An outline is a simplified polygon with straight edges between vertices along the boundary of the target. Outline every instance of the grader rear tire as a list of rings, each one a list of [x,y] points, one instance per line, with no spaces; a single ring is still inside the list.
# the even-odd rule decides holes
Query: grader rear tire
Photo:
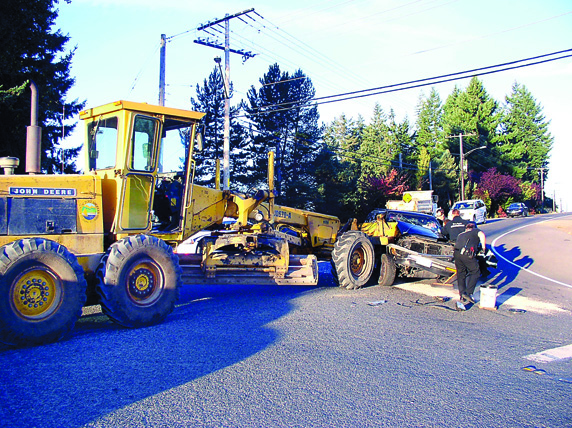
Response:
[[[375,263],[374,258],[374,248],[372,243],[364,233],[359,231],[349,231],[342,234],[342,236],[336,241],[332,255],[332,259],[335,269],[339,286],[348,289],[357,289],[363,287],[370,279],[372,275]]]
[[[7,344],[19,346],[34,345],[57,341],[69,333],[73,328],[77,319],[81,316],[82,308],[86,301],[87,285],[82,268],[77,261],[76,257],[63,246],[53,241],[39,238],[29,238],[16,241],[0,248],[0,341]]]
[[[162,322],[173,310],[179,295],[182,282],[182,272],[177,257],[165,242],[155,237],[144,235],[138,235],[125,238],[115,243],[111,246],[101,262],[97,272],[98,284],[96,288],[103,311],[107,316],[120,325],[131,328],[147,326]]]

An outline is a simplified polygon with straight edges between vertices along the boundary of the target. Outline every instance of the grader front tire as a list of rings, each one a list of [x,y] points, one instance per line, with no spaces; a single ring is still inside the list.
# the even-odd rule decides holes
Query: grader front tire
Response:
[[[371,277],[373,272],[375,263],[374,258],[375,254],[373,245],[366,235],[362,232],[358,231],[347,231],[336,241],[332,255],[332,259],[338,279],[339,286],[349,289],[357,289],[362,287],[367,284]]]
[[[179,295],[182,282],[182,271],[179,265],[177,257],[165,242],[155,237],[144,235],[138,235],[125,238],[113,244],[102,260],[97,272],[98,284],[96,289],[99,296],[103,312],[115,322],[125,327],[134,328],[152,325],[162,322],[173,310]]]
[[[40,238],[29,238],[16,241],[0,248],[0,341],[7,344],[20,346],[41,344],[57,341],[69,333],[81,315],[82,308],[86,300],[87,285],[82,268],[77,261],[76,257],[63,246],[53,241]]]

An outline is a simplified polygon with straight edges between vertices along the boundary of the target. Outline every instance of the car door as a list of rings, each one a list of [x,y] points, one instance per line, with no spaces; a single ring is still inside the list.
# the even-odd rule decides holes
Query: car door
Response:
[[[483,201],[479,200],[477,200],[475,206],[476,204],[476,222],[479,223],[485,223],[486,221],[486,207]]]

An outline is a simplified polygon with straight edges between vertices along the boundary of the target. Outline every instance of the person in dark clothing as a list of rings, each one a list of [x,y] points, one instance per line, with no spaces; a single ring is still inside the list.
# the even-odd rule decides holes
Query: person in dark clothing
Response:
[[[480,273],[479,263],[476,256],[479,251],[479,244],[482,250],[486,249],[486,238],[484,233],[476,227],[474,223],[470,222],[466,224],[465,231],[459,234],[456,240],[454,248],[454,260],[457,273],[457,281],[460,298],[462,303],[470,302],[474,304],[475,302],[472,296],[476,286]]]
[[[458,209],[452,209],[453,218],[451,221],[447,222],[443,228],[443,232],[444,236],[448,238],[451,241],[455,242],[459,234],[465,231],[465,227],[468,222],[460,217],[460,213]]]
[[[441,208],[439,208],[436,210],[436,214],[435,216],[439,222],[441,227],[442,227],[445,225],[446,221],[445,222],[446,218],[444,212],[445,211]]]

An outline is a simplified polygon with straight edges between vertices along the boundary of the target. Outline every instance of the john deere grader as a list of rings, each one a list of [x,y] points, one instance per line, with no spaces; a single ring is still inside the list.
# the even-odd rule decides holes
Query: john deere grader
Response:
[[[236,283],[257,284],[263,283],[316,285],[318,279],[317,256],[331,254],[341,224],[336,217],[274,205],[273,158],[270,152],[268,188],[247,195],[196,185],[194,153],[202,148],[200,121],[204,113],[124,101],[119,101],[80,112],[85,124],[84,175],[47,175],[39,173],[39,147],[29,139],[25,175],[10,174],[18,159],[2,158],[0,162],[6,173],[0,177],[0,342],[21,346],[56,341],[69,333],[86,305],[100,304],[104,314],[125,327],[140,327],[159,323],[174,309],[182,284]],[[198,231],[216,228],[226,216],[236,219],[231,233],[208,235],[201,254],[177,254],[177,246]],[[39,141],[37,128],[33,123],[27,133]]]

